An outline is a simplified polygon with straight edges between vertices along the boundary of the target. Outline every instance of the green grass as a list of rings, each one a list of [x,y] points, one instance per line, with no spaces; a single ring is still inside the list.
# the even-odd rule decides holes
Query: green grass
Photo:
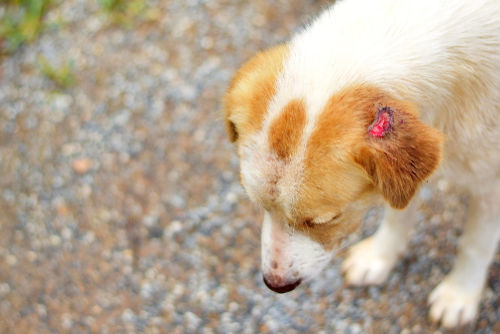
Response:
[[[1,0],[1,4],[4,8],[4,12],[0,19],[0,54],[11,53],[18,49],[22,44],[33,41],[40,33],[43,29],[43,18],[53,0]]]
[[[76,82],[74,71],[74,65],[72,61],[67,61],[58,67],[54,67],[45,57],[41,56],[38,59],[39,68],[41,73],[50,80],[60,89],[67,89],[73,86]]]
[[[156,19],[157,14],[153,9],[149,8],[144,0],[98,0],[101,7],[106,12],[113,22],[129,28],[132,27],[137,19],[141,21],[151,21]]]
[[[121,11],[125,9],[129,1],[123,0],[98,0],[102,8],[110,12],[117,11]]]
[[[14,52],[22,45],[35,40],[44,29],[49,28],[51,24],[44,23],[44,17],[48,10],[55,4],[62,2],[59,0],[0,0],[0,56],[10,54]],[[159,18],[159,13],[153,8],[148,7],[145,0],[88,0],[97,2],[109,18],[111,23],[118,24],[126,28],[132,28],[135,23],[154,21]],[[52,25],[56,24],[52,21]]]

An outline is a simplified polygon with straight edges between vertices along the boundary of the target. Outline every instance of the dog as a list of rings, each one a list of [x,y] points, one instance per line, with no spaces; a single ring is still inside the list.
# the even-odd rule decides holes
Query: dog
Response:
[[[224,99],[224,115],[230,140],[236,143],[240,162],[240,180],[250,199],[264,209],[261,241],[262,271],[265,284],[278,294],[291,291],[304,281],[312,279],[329,263],[342,241],[360,226],[364,212],[381,197],[385,202],[385,215],[377,233],[350,248],[342,268],[347,283],[353,285],[383,284],[408,243],[413,217],[418,206],[416,193],[422,183],[446,177],[470,192],[470,207],[456,261],[452,270],[429,296],[430,318],[448,328],[460,326],[473,321],[477,315],[481,293],[487,277],[488,267],[494,256],[500,233],[500,4],[497,0],[419,0],[342,0],[330,6],[288,42],[260,52],[240,68],[230,84]]]

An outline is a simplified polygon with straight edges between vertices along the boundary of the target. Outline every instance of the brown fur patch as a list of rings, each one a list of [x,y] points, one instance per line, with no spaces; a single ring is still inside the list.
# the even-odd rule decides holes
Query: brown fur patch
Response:
[[[308,143],[308,155],[307,160],[308,164],[315,163],[322,156],[326,154],[330,155],[333,146],[340,148],[346,149],[364,138],[367,133],[368,128],[375,118],[378,106],[391,106],[392,109],[404,110],[408,110],[408,113],[417,113],[416,110],[407,103],[390,98],[380,90],[369,86],[356,86],[344,89],[331,97],[319,118],[317,126]]]
[[[320,206],[341,209],[350,202],[354,201],[365,193],[374,190],[364,172],[352,159],[352,151],[364,138],[364,134],[371,122],[366,116],[364,110],[371,108],[382,95],[374,90],[355,87],[343,90],[332,96],[326,104],[318,119],[315,129],[308,141],[307,145],[304,170],[304,178],[299,203],[301,211]]]
[[[233,142],[240,138],[260,130],[264,116],[267,111],[267,106],[275,91],[275,84],[277,76],[282,68],[283,62],[287,55],[289,48],[285,45],[279,45],[259,53],[241,67],[233,79],[227,91],[224,102],[224,113],[229,139]]]
[[[404,110],[395,110],[394,115],[394,126],[385,138],[368,138],[367,145],[360,147],[355,159],[367,172],[382,194],[392,207],[400,209],[406,207],[421,183],[433,172],[440,162],[442,141],[444,141],[440,132],[422,123],[418,118]]]
[[[273,120],[269,130],[269,140],[270,146],[278,156],[279,158],[284,159],[292,155],[297,150],[306,121],[306,114],[304,102],[301,100],[292,100],[283,109],[279,116]]]
[[[442,135],[436,130],[423,124],[418,118],[418,113],[411,103],[395,99],[376,87],[364,86],[348,87],[333,95],[327,103],[320,115],[315,129],[308,140],[302,185],[295,203],[294,214],[297,218],[295,226],[328,249],[334,247],[348,234],[355,230],[361,224],[363,211],[372,203],[376,188],[395,209],[405,207],[422,181],[429,176],[439,163],[442,140]],[[373,137],[369,133],[369,128],[376,118],[378,109],[389,106],[394,112],[391,127],[382,138]],[[329,212],[342,213],[342,218],[334,224],[307,224],[315,217],[322,216]]]
[[[311,205],[319,202],[325,204],[329,201],[341,206],[354,200],[358,196],[370,190],[370,186],[354,171],[360,169],[355,166],[362,166],[372,184],[376,186],[387,201],[395,208],[404,208],[416,191],[420,183],[432,173],[439,163],[443,136],[436,130],[422,123],[417,117],[418,113],[412,104],[395,99],[381,90],[371,86],[358,86],[345,89],[331,97],[320,116],[317,127],[309,140],[306,161],[306,179],[304,192],[308,194],[308,201]],[[371,137],[368,130],[375,119],[379,108],[388,107],[394,110],[392,127],[383,138]]]

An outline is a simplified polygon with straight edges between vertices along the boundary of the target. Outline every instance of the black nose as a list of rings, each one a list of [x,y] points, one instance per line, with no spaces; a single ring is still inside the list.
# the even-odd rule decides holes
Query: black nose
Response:
[[[263,276],[263,280],[266,286],[271,290],[278,293],[285,293],[289,292],[293,290],[301,283],[301,279],[299,279],[293,282],[289,283],[287,282],[283,284],[281,279],[277,279],[274,277],[266,278],[266,276]]]

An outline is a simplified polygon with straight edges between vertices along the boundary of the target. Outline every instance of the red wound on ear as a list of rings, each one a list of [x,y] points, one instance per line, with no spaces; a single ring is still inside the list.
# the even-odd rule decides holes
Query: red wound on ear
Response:
[[[376,120],[370,125],[368,129],[370,135],[376,137],[381,138],[385,136],[387,132],[391,130],[393,123],[393,111],[390,107],[385,107],[378,110]]]

